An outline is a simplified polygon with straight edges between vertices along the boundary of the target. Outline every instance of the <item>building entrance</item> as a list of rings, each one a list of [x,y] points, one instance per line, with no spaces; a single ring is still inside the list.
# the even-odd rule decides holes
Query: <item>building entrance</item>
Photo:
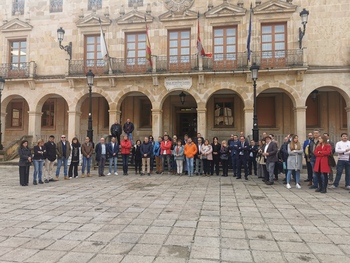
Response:
[[[195,108],[178,108],[176,111],[176,124],[177,130],[176,128],[177,135],[179,138],[183,138],[184,134],[188,134],[189,137],[195,137],[197,133],[197,113]]]

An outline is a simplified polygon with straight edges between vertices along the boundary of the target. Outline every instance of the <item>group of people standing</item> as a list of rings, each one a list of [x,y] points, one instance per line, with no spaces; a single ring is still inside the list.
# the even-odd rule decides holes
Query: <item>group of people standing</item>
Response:
[[[273,134],[262,133],[262,139],[257,143],[253,140],[248,140],[242,132],[238,135],[232,134],[229,140],[224,140],[220,143],[218,137],[214,137],[212,142],[202,137],[200,133],[193,139],[185,134],[183,139],[178,139],[176,135],[171,136],[166,132],[155,141],[152,135],[144,138],[143,143],[138,139],[134,145],[132,139],[133,125],[129,118],[123,127],[116,121],[111,127],[111,139],[107,144],[102,137],[95,147],[87,136],[81,145],[75,136],[70,144],[66,139],[66,135],[62,135],[60,141],[56,143],[52,134],[47,141],[39,140],[33,150],[34,155],[28,145],[28,141],[22,141],[18,151],[20,159],[19,164],[20,183],[23,187],[28,185],[30,164],[34,164],[33,185],[59,181],[60,170],[63,164],[64,179],[78,178],[78,164],[82,163],[81,177],[90,177],[91,164],[93,152],[98,165],[98,176],[105,176],[105,165],[107,158],[109,162],[108,175],[114,174],[118,175],[117,167],[118,153],[122,155],[123,175],[128,175],[129,158],[131,155],[131,162],[135,167],[135,174],[150,176],[154,171],[158,174],[164,173],[181,175],[185,174],[189,176],[198,175],[208,176],[215,175],[219,176],[221,167],[221,176],[228,177],[229,166],[233,169],[233,176],[241,180],[243,169],[245,181],[253,173],[260,178],[268,185],[273,185],[280,172],[284,172],[286,188],[291,189],[292,176],[295,181],[295,187],[300,189],[300,173],[303,167],[303,157],[306,162],[308,177],[305,181],[309,183],[310,188],[322,193],[326,193],[329,182],[333,183],[330,188],[334,189],[338,187],[343,170],[345,169],[345,187],[350,190],[350,144],[347,133],[341,134],[341,140],[335,145],[329,140],[329,136],[326,132],[321,137],[319,129],[308,134],[308,139],[301,145],[298,136],[291,134],[285,137],[284,142],[279,149]],[[334,152],[339,155],[337,165],[333,157]],[[336,175],[334,182],[332,168],[336,165]],[[53,171],[53,166],[57,159],[57,166],[54,178]],[[120,137],[123,129],[125,133],[122,139]],[[71,161],[68,169],[68,160]],[[45,173],[42,172],[45,166]]]

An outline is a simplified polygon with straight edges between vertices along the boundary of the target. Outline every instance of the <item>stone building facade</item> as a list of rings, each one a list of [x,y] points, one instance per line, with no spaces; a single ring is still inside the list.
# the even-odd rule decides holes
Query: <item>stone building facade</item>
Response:
[[[85,74],[90,68],[95,75],[92,97],[94,141],[109,134],[109,127],[116,119],[123,123],[129,118],[135,125],[134,137],[139,138],[151,134],[156,137],[166,131],[180,137],[187,133],[192,136],[199,132],[205,137],[218,136],[220,140],[242,131],[251,136],[253,124],[253,85],[249,68],[255,61],[260,67],[257,83],[257,111],[260,130],[277,134],[281,140],[284,134],[295,133],[304,138],[308,131],[318,128],[338,138],[341,132],[349,132],[350,112],[350,90],[348,82],[350,75],[350,38],[349,34],[350,4],[348,0],[323,0],[317,1],[295,0],[125,0],[42,0],[38,1],[20,0],[3,0],[0,4],[0,75],[7,80],[2,94],[1,115],[3,140],[4,146],[24,135],[33,135],[33,139],[46,138],[50,135],[68,134],[68,139],[77,136],[81,139],[86,135],[89,111],[89,94]],[[298,41],[301,24],[300,13],[304,8],[310,12],[301,50]],[[72,58],[58,46],[57,31],[61,26],[65,31],[63,47],[72,41]],[[100,42],[100,27],[103,31],[110,59],[102,58]],[[197,56],[198,22],[203,49],[212,56]],[[250,14],[252,14],[251,47],[251,60],[247,60],[247,39],[249,32]],[[152,65],[146,58],[146,23],[152,51]],[[181,91],[187,95],[183,104],[179,98]]]

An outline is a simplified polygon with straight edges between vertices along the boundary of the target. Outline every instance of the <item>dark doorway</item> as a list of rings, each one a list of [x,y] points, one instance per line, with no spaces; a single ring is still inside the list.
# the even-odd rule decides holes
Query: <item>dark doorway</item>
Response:
[[[176,129],[178,137],[183,138],[184,134],[188,134],[189,137],[195,137],[197,133],[197,113],[195,108],[178,108],[176,111],[177,115],[176,120],[176,125],[177,129]]]

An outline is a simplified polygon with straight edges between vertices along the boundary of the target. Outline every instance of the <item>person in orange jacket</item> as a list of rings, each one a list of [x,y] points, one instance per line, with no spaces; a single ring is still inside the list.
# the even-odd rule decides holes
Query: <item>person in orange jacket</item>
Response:
[[[123,140],[122,139],[120,146],[121,144],[121,152],[123,164],[123,175],[128,175],[128,160],[130,153],[130,152],[132,145],[130,140],[129,140],[127,135],[124,135]]]
[[[191,138],[189,138],[188,137],[187,142],[184,148],[184,155],[185,155],[188,168],[188,176],[192,176],[193,172],[193,165],[194,157],[197,152],[197,147],[195,143],[193,143]]]

